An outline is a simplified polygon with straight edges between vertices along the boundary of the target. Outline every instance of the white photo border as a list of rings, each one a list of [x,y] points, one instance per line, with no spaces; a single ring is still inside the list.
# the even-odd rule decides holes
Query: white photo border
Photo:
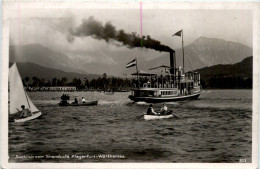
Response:
[[[260,56],[259,58],[260,50],[259,51],[260,43],[260,3],[256,2],[150,2],[144,1],[143,9],[210,9],[214,10],[219,9],[229,10],[232,9],[251,10],[253,14],[253,99],[252,132],[252,163],[9,163],[8,158],[8,82],[9,48],[9,22],[11,17],[15,17],[13,11],[15,11],[17,7],[17,3],[19,3],[21,9],[33,9],[37,8],[46,9],[65,9],[69,8],[92,9],[120,9],[124,8],[131,9],[139,9],[139,1],[110,1],[83,2],[77,1],[37,1],[39,0],[29,1],[24,0],[18,1],[7,0],[2,2],[2,37],[1,80],[1,92],[2,90],[1,99],[1,167],[4,168],[62,168],[107,168],[111,169],[122,168],[174,168],[178,169],[197,168],[203,169],[210,168],[232,169],[230,168],[241,169],[255,169],[258,165],[258,144],[259,132],[258,128],[259,96],[259,68]]]

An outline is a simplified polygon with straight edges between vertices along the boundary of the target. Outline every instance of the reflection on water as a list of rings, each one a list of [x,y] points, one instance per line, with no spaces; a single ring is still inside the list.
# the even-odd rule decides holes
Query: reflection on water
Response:
[[[84,96],[87,100],[99,100],[98,106],[84,107],[59,107],[58,105],[62,92],[43,92],[29,93],[30,97],[38,108],[43,114],[42,118],[25,123],[20,124],[9,122],[9,150],[10,162],[179,162],[239,162],[239,159],[246,159],[247,162],[251,162],[252,126],[252,90],[205,90],[201,95],[198,100],[167,103],[168,108],[172,110],[180,118],[146,121],[140,117],[146,110],[148,104],[143,102],[139,103],[133,103],[127,98],[130,93],[116,93],[113,95],[106,95],[102,93],[94,92],[77,92],[69,93],[72,101],[75,97],[80,98]],[[93,158],[95,155],[123,155],[125,158]],[[62,156],[69,155],[71,158],[46,158],[46,155],[55,156]],[[73,158],[72,155],[84,156],[89,158]],[[161,104],[154,104],[155,109],[160,108]],[[16,158],[24,155],[28,156],[25,158]],[[43,156],[35,159],[35,155]]]

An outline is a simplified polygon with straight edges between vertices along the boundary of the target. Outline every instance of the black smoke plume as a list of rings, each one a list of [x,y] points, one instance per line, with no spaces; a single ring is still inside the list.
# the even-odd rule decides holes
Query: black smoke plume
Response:
[[[160,41],[152,39],[149,35],[147,36],[140,37],[135,33],[127,33],[123,30],[116,30],[115,26],[114,26],[109,22],[107,22],[103,27],[102,23],[96,20],[92,16],[87,19],[84,19],[81,24],[78,27],[69,29],[69,32],[68,41],[71,42],[74,40],[74,37],[81,37],[90,36],[96,39],[102,40],[100,39],[102,39],[108,42],[111,40],[114,40],[120,42],[125,46],[129,48],[142,47],[153,49],[159,51],[163,51],[167,52],[172,51],[172,49],[166,45],[162,45]]]

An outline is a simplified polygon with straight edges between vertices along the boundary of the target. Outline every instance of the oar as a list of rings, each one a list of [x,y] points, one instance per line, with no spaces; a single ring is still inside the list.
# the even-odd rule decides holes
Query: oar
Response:
[[[174,112],[172,110],[168,111],[171,112],[171,113],[174,117],[179,118],[179,117],[172,113]]]
[[[177,118],[179,118],[179,117],[172,113],[173,116]]]
[[[171,115],[175,116],[173,117],[180,118],[174,114]]]

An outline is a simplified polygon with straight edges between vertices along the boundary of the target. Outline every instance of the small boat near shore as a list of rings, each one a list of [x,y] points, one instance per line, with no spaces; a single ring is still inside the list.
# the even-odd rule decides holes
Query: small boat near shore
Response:
[[[71,103],[64,103],[62,100],[59,104],[59,106],[93,106],[98,104],[98,101],[90,101],[83,103],[73,103],[75,102]]]
[[[67,102],[70,100],[70,96],[67,94],[63,94],[61,97],[61,102],[60,100],[59,106],[93,106],[98,104],[98,101],[97,100],[93,101],[86,101],[84,97],[82,97],[82,101],[80,102],[79,103],[77,98],[75,98],[75,101],[71,103]]]

